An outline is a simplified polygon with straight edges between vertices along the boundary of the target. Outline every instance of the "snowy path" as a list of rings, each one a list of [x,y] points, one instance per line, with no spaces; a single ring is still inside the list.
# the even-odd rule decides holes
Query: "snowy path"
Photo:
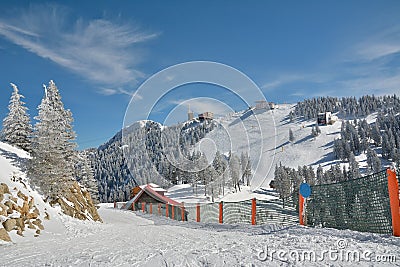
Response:
[[[137,215],[131,212],[111,209],[103,206],[99,212],[106,223],[84,223],[70,219],[63,221],[66,229],[59,234],[45,233],[37,239],[6,245],[0,245],[0,265],[9,266],[189,266],[279,266],[283,265],[318,266],[329,264],[351,266],[358,263],[353,261],[339,260],[329,260],[328,254],[323,261],[317,261],[321,255],[324,250],[337,249],[337,245],[344,245],[346,250],[357,251],[361,253],[371,251],[369,258],[379,255],[395,255],[398,261],[390,265],[400,266],[400,238],[378,235],[328,229],[314,229],[296,226],[286,229],[275,229],[271,226],[259,226],[253,227],[249,225],[236,226],[220,225],[211,225],[177,222],[162,218],[154,217],[150,220],[142,215]],[[297,261],[292,259],[288,253],[299,252],[310,249],[317,254],[317,260],[305,261]],[[259,257],[265,257],[260,251],[267,247],[269,255],[274,249],[288,252],[279,259],[275,254],[273,260],[260,261]],[[361,266],[378,264],[361,260]],[[380,266],[390,266],[386,263]]]

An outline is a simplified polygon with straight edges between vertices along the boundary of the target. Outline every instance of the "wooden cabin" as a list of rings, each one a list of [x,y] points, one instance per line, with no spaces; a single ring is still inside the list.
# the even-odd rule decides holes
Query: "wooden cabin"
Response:
[[[174,206],[179,206],[182,204],[181,203],[173,200],[165,196],[164,194],[166,190],[155,184],[151,183],[145,185],[137,186],[131,190],[131,199],[128,203],[132,206],[132,203],[141,203],[143,202],[148,203],[159,204],[157,203],[176,205]]]

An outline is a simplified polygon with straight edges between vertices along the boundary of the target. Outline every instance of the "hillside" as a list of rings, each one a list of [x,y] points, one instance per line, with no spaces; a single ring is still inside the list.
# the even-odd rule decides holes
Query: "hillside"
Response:
[[[67,192],[62,199],[58,199],[56,203],[50,204],[44,201],[43,196],[31,188],[30,182],[26,174],[26,162],[30,157],[28,153],[22,150],[0,141],[0,231],[5,235],[4,228],[8,231],[9,241],[20,243],[21,242],[33,242],[34,239],[46,239],[55,234],[66,233],[65,229],[70,223],[74,223],[77,219],[71,217],[90,220],[101,220],[98,216],[96,211],[89,210],[88,201],[88,192],[82,189],[75,183],[72,188],[67,188],[72,192]]]
[[[251,108],[238,112],[227,114],[223,117],[202,121],[195,120],[167,127],[151,121],[140,121],[120,132],[108,142],[97,149],[91,149],[93,164],[102,202],[123,201],[129,199],[129,190],[137,183],[142,184],[150,182],[157,183],[166,188],[178,184],[189,184],[195,187],[204,186],[209,200],[221,199],[225,194],[247,185],[248,178],[243,175],[250,173],[250,188],[243,188],[250,195],[259,189],[263,190],[269,187],[270,182],[276,178],[276,166],[299,172],[293,178],[298,183],[307,178],[312,182],[325,183],[335,182],[339,179],[351,179],[377,171],[394,163],[400,164],[400,115],[400,101],[395,95],[378,97],[370,96],[341,98],[325,97],[308,99],[296,104],[277,104],[273,110]],[[332,111],[336,119],[333,125],[321,125],[318,130],[319,134],[315,135],[316,115],[322,111]],[[251,170],[245,171],[247,156],[250,160]],[[185,190],[194,192],[197,190],[188,186]],[[247,194],[241,191],[242,199]],[[289,141],[291,132],[294,140]],[[294,183],[291,190],[297,187]]]
[[[275,165],[281,163],[286,166],[297,168],[298,166],[309,165],[315,168],[320,164],[327,167],[334,161],[333,150],[333,141],[340,136],[341,119],[334,124],[320,127],[321,133],[318,137],[314,138],[311,133],[312,127],[316,122],[313,120],[297,120],[290,122],[289,113],[294,110],[294,105],[285,104],[287,105],[277,105],[277,108],[273,110],[256,111],[254,115],[248,116],[239,123],[234,123],[248,111],[246,111],[218,120],[225,132],[215,130],[205,136],[215,142],[215,146],[220,149],[225,153],[230,149],[239,154],[244,151],[249,149],[254,175],[251,185],[252,189],[260,187],[268,187],[270,181],[274,179],[274,175]],[[292,129],[295,139],[293,143],[289,143],[289,129]],[[226,131],[231,139],[223,138]],[[259,166],[255,165],[259,160]],[[254,129],[255,124],[258,129]]]

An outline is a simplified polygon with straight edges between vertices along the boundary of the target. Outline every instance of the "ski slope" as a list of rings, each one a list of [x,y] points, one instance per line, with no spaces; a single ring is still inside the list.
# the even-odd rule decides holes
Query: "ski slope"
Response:
[[[387,260],[398,260],[392,264],[400,264],[400,239],[385,235],[293,226],[285,228],[274,225],[253,226],[249,225],[225,225],[175,221],[165,218],[148,215],[137,212],[113,209],[111,204],[101,204],[99,211],[104,223],[77,220],[62,214],[59,210],[44,203],[41,196],[29,187],[29,181],[24,171],[24,160],[30,157],[27,153],[6,144],[0,142],[0,182],[6,183],[12,190],[16,189],[33,196],[42,214],[45,210],[50,214],[51,220],[44,220],[45,229],[37,238],[27,230],[22,238],[11,231],[12,243],[0,242],[0,266],[178,266],[311,266],[332,265],[351,266],[355,264],[381,266],[388,266]],[[183,185],[171,190],[171,194],[181,192],[181,197],[185,197],[185,192],[179,191],[189,189]],[[20,176],[27,185],[27,189],[19,182],[11,182],[12,175]],[[347,259],[339,256],[350,252],[361,257]],[[307,258],[309,253],[313,253],[314,258]],[[329,256],[330,250],[335,255]],[[378,262],[383,259],[387,262]],[[231,196],[237,198],[238,194]]]
[[[221,126],[207,134],[205,138],[212,141],[212,146],[226,154],[231,150],[238,155],[242,152],[247,152],[250,156],[252,163],[253,178],[251,184],[251,189],[254,190],[260,187],[268,188],[270,182],[274,177],[275,166],[280,164],[294,168],[305,165],[309,165],[316,169],[320,163],[324,169],[329,168],[331,164],[336,162],[333,153],[333,143],[335,139],[340,137],[340,131],[342,120],[338,120],[334,125],[320,126],[321,134],[315,138],[311,134],[312,127],[316,121],[303,121],[296,120],[291,122],[289,116],[290,111],[294,110],[294,105],[288,104],[282,104],[276,106],[275,110],[255,110],[253,115],[247,111],[231,114],[221,119],[216,119]],[[207,156],[210,162],[214,151],[211,146],[203,149]],[[289,128],[293,131],[295,139],[293,142],[289,142]],[[358,160],[364,160],[361,156]]]
[[[354,264],[384,266],[388,264],[375,262],[375,256],[393,256],[400,260],[400,238],[372,234],[295,226],[283,229],[272,225],[257,226],[243,225],[223,225],[179,222],[154,216],[113,209],[111,205],[103,204],[99,211],[105,223],[85,222],[70,220],[66,225],[66,232],[14,244],[0,245],[1,265],[8,266],[166,266],[303,266],[339,265],[344,266],[354,266]],[[366,254],[368,258],[357,260],[346,260],[322,254],[326,251],[337,251],[338,255],[348,251]],[[292,257],[296,253],[305,253],[310,251],[316,254],[315,260]],[[281,251],[282,255],[270,254],[274,251]]]

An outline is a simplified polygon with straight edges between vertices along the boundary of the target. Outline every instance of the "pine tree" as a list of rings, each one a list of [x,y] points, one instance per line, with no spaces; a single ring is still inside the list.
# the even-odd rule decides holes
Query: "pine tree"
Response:
[[[295,139],[292,129],[289,129],[289,140],[292,144],[293,143]]]
[[[241,159],[242,177],[242,181],[244,184],[245,182],[247,186],[250,186],[250,179],[252,175],[250,158],[247,153],[243,153],[242,151],[241,155]]]
[[[284,167],[283,167],[280,162],[280,165],[275,167],[275,176],[274,174],[275,187],[281,198],[283,198],[288,197],[291,193],[292,186],[292,182],[289,177]]]
[[[13,88],[13,92],[11,96],[8,108],[9,109],[9,113],[3,121],[2,137],[5,142],[9,143],[27,151],[31,151],[30,150],[31,143],[29,138],[32,134],[32,127],[30,122],[30,118],[27,112],[28,109],[25,107],[25,103],[20,99],[25,97],[20,94],[16,84],[10,83]]]
[[[61,191],[71,184],[74,180],[76,155],[75,133],[72,128],[72,114],[69,110],[65,110],[58,90],[54,82],[50,81],[49,86],[45,88],[45,94],[38,108],[38,116],[36,117],[37,123],[35,124],[32,142],[32,158],[29,165],[29,174],[34,185],[39,187],[40,191],[47,196],[55,198],[61,194]]]
[[[381,144],[381,135],[378,123],[376,120],[374,127],[373,125],[371,132],[371,137],[374,141],[375,145],[378,146]]]
[[[317,169],[316,178],[316,184],[322,184],[324,183],[323,178],[323,169],[321,165],[319,165]]]
[[[349,161],[349,169],[350,179],[355,179],[360,177],[359,165],[354,156],[353,152],[350,152]]]
[[[77,160],[75,167],[76,171],[76,175],[75,176],[78,182],[86,188],[90,194],[94,204],[98,204],[99,202],[99,194],[98,185],[96,180],[94,177],[94,172],[90,164],[90,162],[86,151],[81,151],[83,152],[78,153]]]
[[[235,191],[239,190],[240,192],[240,162],[237,156],[236,155],[231,153],[229,160],[229,165],[230,175],[232,180],[233,186],[235,189]]]

